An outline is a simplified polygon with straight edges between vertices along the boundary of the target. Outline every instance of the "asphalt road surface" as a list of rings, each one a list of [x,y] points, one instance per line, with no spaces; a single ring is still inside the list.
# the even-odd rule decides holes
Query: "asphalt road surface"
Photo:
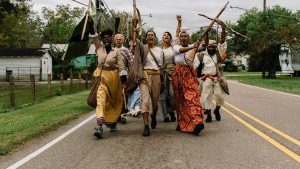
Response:
[[[300,169],[300,96],[286,94],[240,84],[230,81],[231,95],[226,97],[226,103],[222,111],[222,121],[218,122],[206,123],[204,129],[199,136],[175,131],[176,123],[163,123],[160,119],[157,129],[151,131],[151,137],[142,137],[143,125],[142,118],[129,117],[126,125],[118,125],[118,132],[111,133],[105,128],[104,138],[98,140],[93,135],[92,130],[96,124],[93,112],[77,120],[42,138],[30,142],[9,155],[0,158],[0,168],[17,168],[36,169],[40,168],[47,169],[67,168],[78,169],[86,168],[91,169],[110,168],[135,169],[147,168],[186,169],[211,168],[230,169],[234,168],[253,169],[269,168],[274,169]]]

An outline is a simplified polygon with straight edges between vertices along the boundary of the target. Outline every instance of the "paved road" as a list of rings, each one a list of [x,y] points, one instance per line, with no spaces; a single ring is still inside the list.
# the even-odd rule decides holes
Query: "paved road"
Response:
[[[242,85],[234,82],[230,82],[231,95],[226,98],[227,100],[226,104],[222,110],[222,121],[218,122],[214,121],[209,124],[205,124],[205,130],[198,136],[184,133],[180,133],[175,131],[176,124],[159,122],[158,128],[152,131],[152,135],[147,138],[141,137],[143,126],[141,118],[128,118],[128,124],[118,126],[119,131],[114,133],[110,133],[105,128],[105,134],[103,139],[98,140],[93,137],[92,130],[95,124],[95,119],[89,121],[61,140],[36,156],[29,156],[26,163],[22,164],[19,168],[41,168],[45,169],[68,168],[76,169],[87,168],[91,169],[96,168],[161,168],[220,168],[224,169],[241,168],[257,169],[266,168],[278,169],[287,168],[300,168],[300,121],[300,97],[280,93]],[[21,160],[28,155],[34,152],[89,117],[93,115],[93,111],[91,113],[60,129],[43,138],[31,142],[12,154],[0,159],[0,168],[6,168]]]

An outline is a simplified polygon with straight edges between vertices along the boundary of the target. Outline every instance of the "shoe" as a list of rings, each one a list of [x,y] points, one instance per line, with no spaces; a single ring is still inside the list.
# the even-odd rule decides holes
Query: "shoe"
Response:
[[[163,121],[164,122],[170,122],[170,121],[169,117],[165,117]]]
[[[140,117],[141,111],[135,109],[133,110],[132,111],[132,116],[135,117]]]
[[[209,111],[212,111],[209,109],[204,109],[204,114],[207,115]]]
[[[204,120],[208,123],[212,122],[212,118],[210,110],[209,109],[206,120]]]
[[[176,131],[181,131],[180,128],[179,124],[177,124]]]
[[[145,137],[150,136],[150,130],[149,125],[145,125],[143,134],[141,135]]]
[[[110,128],[110,132],[115,132],[117,129],[116,125],[117,127],[117,124],[115,123],[111,123],[109,127]]]
[[[123,124],[123,125],[127,123],[127,119],[126,116],[122,115],[121,116],[120,123]]]
[[[215,117],[217,121],[221,121],[221,116],[219,111],[220,107],[219,108],[217,107],[214,111]]]
[[[151,128],[154,129],[157,127],[156,115],[152,114],[151,115]]]
[[[169,113],[171,118],[171,122],[176,122],[176,119],[175,114],[176,113],[173,112]]]
[[[96,126],[94,130],[94,136],[98,138],[98,139],[102,138],[103,130],[102,126]]]
[[[197,124],[194,129],[193,134],[195,135],[199,135],[199,133],[204,129],[204,125],[202,122],[201,124]]]

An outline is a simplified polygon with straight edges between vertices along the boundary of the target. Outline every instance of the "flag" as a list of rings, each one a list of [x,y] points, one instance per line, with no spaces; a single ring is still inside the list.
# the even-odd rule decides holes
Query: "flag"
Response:
[[[93,2],[93,0],[90,0],[89,3],[88,7],[88,11],[90,11],[90,16],[92,16],[92,17],[96,15],[96,7]]]
[[[89,16],[87,21],[87,25],[85,30],[83,39],[81,41],[81,36],[84,25],[85,19],[85,17],[83,17],[83,18],[75,28],[70,38],[68,47],[65,53],[62,58],[62,60],[66,63],[68,63],[73,59],[80,56],[84,55],[88,52],[89,48],[89,34],[95,34],[94,27],[94,23],[91,17]]]

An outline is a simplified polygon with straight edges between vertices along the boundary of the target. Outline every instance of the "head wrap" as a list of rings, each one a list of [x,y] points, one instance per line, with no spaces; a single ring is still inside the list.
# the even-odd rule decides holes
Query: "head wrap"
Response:
[[[107,30],[102,31],[100,35],[101,39],[102,38],[106,35],[110,35],[111,37],[113,34],[113,30],[109,29],[105,29]]]
[[[116,34],[114,38],[114,40],[115,42],[117,38],[121,38],[123,43],[125,38],[124,35],[120,34]]]
[[[216,40],[211,40],[210,38],[208,46],[217,46],[217,44]]]

